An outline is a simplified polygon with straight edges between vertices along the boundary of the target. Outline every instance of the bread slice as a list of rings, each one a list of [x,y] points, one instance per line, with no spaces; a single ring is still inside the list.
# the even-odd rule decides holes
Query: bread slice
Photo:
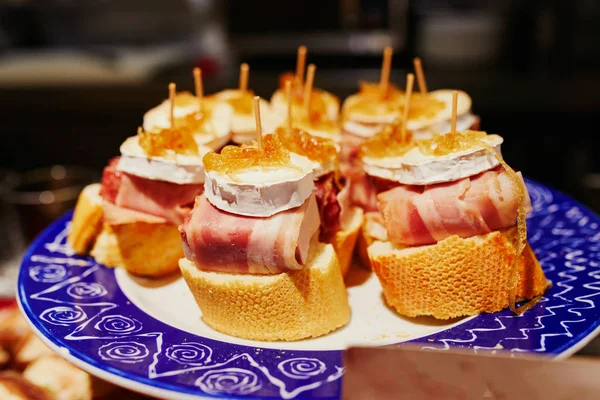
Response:
[[[345,277],[350,267],[355,247],[363,221],[363,210],[359,207],[353,207],[348,213],[348,222],[346,228],[335,233],[331,240],[331,243],[335,249],[343,276]]]
[[[138,221],[124,224],[112,224],[104,223],[102,230],[93,248],[90,253],[98,262],[110,267],[123,267],[132,274],[151,277],[157,277],[169,274],[177,270],[179,258],[184,257],[180,234],[176,225],[161,223],[150,223]]]
[[[405,248],[395,247],[392,243],[378,241],[369,246],[368,253],[372,267],[380,280],[387,303],[403,315],[413,317],[423,315],[430,315],[439,319],[445,319],[500,311],[508,306],[508,291],[507,282],[513,260],[516,254],[514,243],[517,233],[516,226],[507,229],[465,239],[454,236],[448,238],[434,245]],[[531,248],[527,245],[526,249],[519,259],[517,268],[519,276],[517,295],[518,300],[530,299],[545,292],[549,284]]]
[[[346,291],[337,257],[332,245],[317,243],[304,269],[269,276],[231,274],[203,271],[197,268],[195,264],[184,258],[180,260],[179,265],[183,276],[201,310],[203,319],[209,326],[220,332],[241,338],[265,341],[291,341],[321,336],[347,324],[351,315]]]
[[[101,185],[98,183],[86,186],[80,194],[77,202],[72,220],[71,227],[67,240],[68,243],[77,254],[87,254],[92,245],[102,229],[102,220],[103,216],[102,201],[100,194]]]

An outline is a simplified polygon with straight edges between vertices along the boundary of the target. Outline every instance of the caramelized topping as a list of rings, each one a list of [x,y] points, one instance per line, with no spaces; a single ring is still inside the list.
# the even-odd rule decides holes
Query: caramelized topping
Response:
[[[361,155],[364,156],[378,158],[402,156],[410,150],[415,147],[415,143],[411,139],[411,132],[407,130],[408,140],[403,142],[401,139],[400,130],[400,124],[398,120],[394,124],[386,125],[381,132],[365,141],[361,147]]]
[[[408,117],[409,120],[413,119],[424,118],[432,118],[441,111],[445,108],[445,103],[439,100],[438,100],[427,94],[418,93],[414,93],[411,97],[409,110]]]
[[[212,123],[212,116],[213,104],[205,98],[202,103],[202,109],[198,112],[188,114],[182,117],[175,118],[175,126],[179,128],[186,128],[195,135],[199,135],[216,136],[217,133]]]
[[[172,129],[174,128],[166,128],[158,131],[148,132],[138,131],[139,143],[140,146],[148,156],[157,157],[168,157],[174,154],[197,156],[199,152],[198,146],[190,130],[186,128]]]
[[[311,123],[319,123],[328,120],[327,111],[327,104],[325,100],[326,93],[322,90],[318,89],[313,89],[311,93],[311,98],[310,113],[307,117],[304,107],[304,87],[302,86],[291,72],[287,72],[279,76],[279,88],[282,92],[285,100],[287,103],[287,96],[285,92],[285,81],[292,80],[292,106],[297,116],[299,111],[300,113],[299,118],[308,119]]]
[[[387,96],[383,98],[381,97],[379,84],[370,82],[361,81],[358,99],[347,107],[344,113],[356,113],[371,116],[385,115],[397,112],[401,114],[404,107],[404,92],[390,84]],[[412,93],[410,107],[408,116],[409,120],[421,118],[431,118],[441,111],[445,108],[445,103],[436,99],[428,94],[418,93]]]
[[[199,104],[198,103],[198,98],[191,93],[187,91],[182,91],[184,92],[180,92],[175,95],[175,107],[185,107],[195,105]]]
[[[285,128],[278,128],[276,133],[285,148],[291,152],[304,156],[314,161],[324,164],[328,162],[337,160],[337,151],[332,140],[311,135],[306,132],[296,128],[289,130]]]
[[[482,139],[486,137],[488,133],[481,131],[476,131],[468,130],[463,132],[448,133],[443,135],[436,135],[430,139],[415,141],[415,143],[419,148],[422,154],[438,156],[442,156],[457,152],[464,151],[479,145]]]
[[[212,152],[205,155],[203,160],[206,171],[215,171],[225,174],[229,174],[258,167],[265,168],[277,168],[290,166],[290,153],[281,143],[277,135],[270,134],[263,136],[262,142],[263,146],[261,151],[256,145],[236,146],[230,145],[223,148],[220,154]]]
[[[437,135],[430,139],[416,140],[408,140],[403,142],[400,138],[399,128],[398,124],[393,124],[385,127],[382,132],[365,142],[362,147],[362,155],[377,158],[402,156],[412,149],[418,147],[421,153],[425,155],[442,156],[466,150],[480,145],[482,139],[487,136],[487,132],[469,130],[464,132],[448,133],[444,135]]]
[[[233,96],[225,100],[227,102],[231,105],[236,113],[243,114],[253,114],[253,104],[254,92],[247,90],[245,91],[237,91],[236,96]]]
[[[363,97],[373,99],[373,98],[382,99],[381,94],[381,90],[380,83],[378,82],[359,81],[359,94]],[[403,95],[403,91],[399,90],[398,87],[391,83],[388,83],[388,89],[386,95],[382,98],[385,100],[392,100],[401,99]]]

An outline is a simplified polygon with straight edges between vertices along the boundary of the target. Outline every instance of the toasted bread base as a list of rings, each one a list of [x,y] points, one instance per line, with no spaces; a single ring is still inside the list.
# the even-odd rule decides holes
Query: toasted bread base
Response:
[[[90,253],[98,262],[110,267],[123,267],[130,273],[141,276],[156,277],[167,275],[177,270],[179,259],[184,256],[180,234],[176,225],[157,223],[134,222],[130,223],[113,225],[105,223]]]
[[[195,264],[184,258],[179,261],[181,272],[195,299],[202,313],[203,320],[211,327],[220,332],[241,338],[264,341],[292,341],[324,335],[347,324],[350,318],[350,311],[346,291],[337,257],[332,245],[318,243],[313,251],[305,269],[267,276],[232,274],[202,271]]]
[[[358,207],[353,207],[349,212],[347,229],[338,231],[332,238],[330,242],[335,249],[343,276],[345,277],[350,267],[352,260],[354,250],[363,222],[363,210]]]
[[[103,211],[102,206],[102,200],[100,193],[101,185],[97,183],[86,186],[80,194],[76,205],[71,224],[71,228],[67,240],[68,244],[72,247],[76,254],[87,254],[102,228]]]
[[[517,232],[515,227],[508,229],[466,239],[453,236],[434,245],[408,248],[399,248],[388,242],[378,241],[369,246],[368,253],[371,264],[381,283],[386,301],[400,314],[411,317],[427,315],[442,319],[496,312],[508,307],[508,291],[507,282],[516,252],[514,245]],[[549,284],[531,248],[527,245],[525,250],[518,260],[517,269],[519,276],[517,295],[518,300],[530,299],[545,292]]]

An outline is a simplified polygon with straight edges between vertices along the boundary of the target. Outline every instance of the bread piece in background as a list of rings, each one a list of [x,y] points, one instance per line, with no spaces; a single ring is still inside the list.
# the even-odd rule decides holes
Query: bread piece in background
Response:
[[[12,348],[30,333],[30,329],[17,307],[13,307],[0,311],[0,346],[4,347],[7,350],[12,351]]]
[[[90,254],[101,264],[111,267],[123,267],[129,272],[139,276],[157,277],[167,275],[177,270],[179,259],[184,256],[181,244],[181,236],[176,225],[161,223],[149,223],[137,221],[132,223],[112,224],[105,223]]]
[[[0,369],[4,369],[10,361],[11,357],[9,351],[1,345],[0,346]]]
[[[21,339],[12,349],[13,356],[15,365],[19,368],[24,368],[34,361],[41,357],[55,354],[36,336],[31,332]]]
[[[102,205],[103,200],[100,194],[101,184],[92,184],[85,187],[79,196],[73,217],[70,232],[67,238],[69,244],[77,254],[85,254],[89,251],[100,232],[102,225],[103,212]]]
[[[58,356],[51,355],[39,358],[31,363],[23,372],[23,377],[28,381],[48,391],[54,398],[62,400],[92,400],[93,396],[92,389],[92,379],[90,375],[83,371],[77,368]]]
[[[0,372],[0,399],[5,400],[53,400],[49,393],[29,382],[16,372],[12,371],[6,371],[4,372]]]

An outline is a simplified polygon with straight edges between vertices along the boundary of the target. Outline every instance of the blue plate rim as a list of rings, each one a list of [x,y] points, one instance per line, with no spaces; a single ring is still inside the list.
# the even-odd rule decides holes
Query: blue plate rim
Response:
[[[50,348],[82,369],[122,387],[125,381],[128,387],[133,390],[153,396],[159,396],[168,398],[175,395],[179,398],[216,398],[239,399],[248,397],[237,397],[233,395],[193,394],[182,392],[180,387],[167,388],[172,386],[161,381],[160,385],[166,388],[157,386],[158,382],[147,378],[141,379],[126,372],[122,372],[112,367],[108,367],[108,370],[94,365],[94,360],[86,360],[86,355],[80,354],[80,359],[69,352],[65,352],[61,346],[52,341],[52,333],[46,329],[36,315],[33,315],[22,283],[26,268],[24,267],[35,251],[47,238],[49,234],[49,227],[43,232],[38,235],[27,250],[22,260],[17,285],[17,303],[26,320],[39,338]],[[600,334],[600,319],[594,324],[590,325],[586,331],[581,333],[570,341],[557,349],[556,353],[548,354],[555,358],[565,358],[573,354],[582,348],[597,335]],[[563,193],[540,183],[527,179],[531,183],[550,191],[553,196],[557,196],[562,201],[566,200],[583,211],[588,216],[594,219],[596,223],[600,224],[600,217],[587,206]],[[53,223],[51,227],[63,223],[71,216],[71,210]],[[311,352],[327,352],[332,350],[315,350]]]

